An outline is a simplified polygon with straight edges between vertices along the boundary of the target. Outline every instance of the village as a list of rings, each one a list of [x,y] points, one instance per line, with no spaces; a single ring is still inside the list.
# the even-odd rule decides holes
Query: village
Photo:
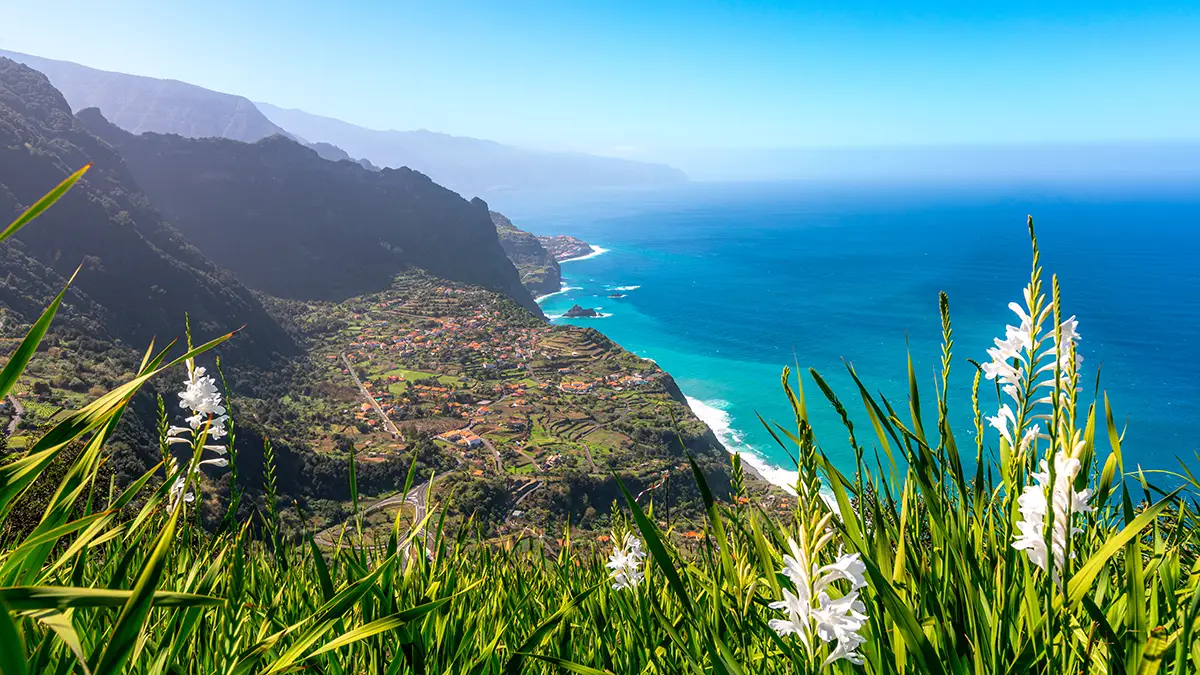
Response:
[[[578,480],[581,475],[609,477],[615,470],[653,476],[689,472],[685,459],[666,448],[677,437],[699,438],[708,430],[691,418],[674,383],[657,366],[618,347],[595,331],[569,326],[549,326],[494,293],[419,276],[399,279],[390,291],[338,304],[337,328],[313,337],[312,357],[325,367],[320,374],[326,392],[337,392],[338,408],[329,412],[322,437],[314,444],[319,451],[341,453],[352,442],[359,462],[383,462],[407,456],[415,439],[429,439],[451,457],[463,475],[483,481],[500,481],[510,493],[498,533],[522,528],[539,508],[558,508],[545,504],[554,490],[567,491],[565,480]]]
[[[407,450],[402,435],[392,438],[391,430],[406,426],[433,433],[438,442],[478,470],[520,475],[551,470],[558,466],[578,466],[583,438],[603,456],[630,442],[626,436],[603,428],[623,414],[665,396],[661,386],[654,387],[663,374],[646,361],[607,348],[586,331],[568,327],[554,327],[497,307],[497,296],[477,289],[410,283],[353,314],[340,339],[345,351],[330,350],[324,357],[341,378],[361,379],[363,393],[346,422],[371,444],[362,448],[367,459]],[[592,456],[586,470],[602,469]]]

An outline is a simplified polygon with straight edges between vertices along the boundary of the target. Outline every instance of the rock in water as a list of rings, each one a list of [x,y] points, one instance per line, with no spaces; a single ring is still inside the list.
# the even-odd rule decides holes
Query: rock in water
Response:
[[[575,304],[562,316],[565,318],[573,318],[594,317],[598,316],[598,312],[594,309],[590,308],[584,308],[577,304]]]

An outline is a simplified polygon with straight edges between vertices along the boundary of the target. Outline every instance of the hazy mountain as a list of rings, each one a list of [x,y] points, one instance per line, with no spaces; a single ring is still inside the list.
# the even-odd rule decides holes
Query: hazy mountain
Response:
[[[409,168],[370,171],[353,162],[324,160],[313,150],[278,134],[251,144],[220,138],[193,139],[153,133],[133,135],[106,121],[94,108],[78,113],[87,127],[118,150],[138,183],[184,234],[217,263],[232,271],[248,286],[282,298],[337,300],[387,288],[397,273],[412,265],[439,277],[480,286],[506,294],[540,317],[540,312],[501,247],[486,204],[480,200],[468,201]]]
[[[53,207],[0,247],[3,264],[0,276],[0,305],[29,322],[79,265],[83,265],[70,300],[76,326],[84,326],[88,339],[119,339],[137,349],[144,349],[152,337],[168,340],[182,334],[186,312],[198,336],[212,336],[246,325],[246,330],[229,344],[245,362],[268,362],[274,354],[292,354],[297,348],[246,287],[214,264],[166,222],[141,192],[119,155],[106,143],[93,136],[73,117],[68,103],[42,74],[6,58],[0,58],[0,221],[6,223],[78,168],[92,161],[93,169]]]
[[[318,155],[324,159],[331,161],[350,161],[355,162],[367,169],[378,172],[379,168],[366,159],[356,159],[351,157],[346,151],[335,145],[323,142],[317,142],[304,144],[318,153]]]
[[[581,154],[531,151],[489,141],[425,131],[377,131],[298,110],[281,108],[265,103],[256,103],[262,112],[277,125],[308,140],[334,144],[354,156],[363,157],[378,165],[389,167],[408,166],[428,175],[435,181],[461,193],[471,195],[493,190],[641,186],[684,182],[688,177],[671,166]]]
[[[189,137],[223,137],[246,141],[254,141],[273,134],[286,133],[268,119],[248,100],[242,97],[213,91],[186,83],[98,70],[74,63],[0,50],[0,55],[25,64],[47,76],[53,86],[61,92],[74,111],[90,107],[99,108],[106,117],[122,128],[138,134],[146,131],[177,134]]]
[[[520,274],[522,283],[533,295],[542,295],[558,291],[561,287],[561,272],[558,262],[542,245],[536,236],[518,228],[503,214],[491,210],[490,215],[500,239],[501,246]]]

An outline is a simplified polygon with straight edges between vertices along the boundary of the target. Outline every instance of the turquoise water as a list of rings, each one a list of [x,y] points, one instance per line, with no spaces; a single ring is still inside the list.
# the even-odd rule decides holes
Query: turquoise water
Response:
[[[601,255],[563,264],[568,291],[541,300],[544,311],[552,318],[576,303],[601,310],[603,317],[570,321],[598,329],[634,353],[654,360],[675,377],[697,411],[730,449],[749,450],[773,466],[790,464],[755,415],[787,424],[791,413],[778,383],[782,366],[814,367],[824,375],[852,411],[860,441],[873,448],[874,437],[842,360],[850,361],[866,383],[902,409],[907,409],[906,344],[910,345],[926,411],[932,411],[940,341],[937,291],[949,293],[956,342],[950,407],[961,446],[970,440],[969,387],[974,368],[964,359],[986,360],[985,351],[1014,319],[1006,304],[1018,299],[1029,275],[1030,253],[1024,216],[1034,215],[1047,273],[1059,274],[1067,313],[1079,315],[1087,399],[1099,365],[1119,422],[1128,421],[1125,459],[1158,469],[1176,467],[1175,456],[1191,458],[1200,445],[1200,272],[1200,190],[1193,185],[1011,186],[926,185],[698,184],[668,191],[546,196],[505,196],[492,203],[522,227],[540,234],[570,233],[606,250]],[[810,380],[804,382],[819,443],[840,465],[852,464],[845,429]],[[994,395],[984,409],[994,414]]]

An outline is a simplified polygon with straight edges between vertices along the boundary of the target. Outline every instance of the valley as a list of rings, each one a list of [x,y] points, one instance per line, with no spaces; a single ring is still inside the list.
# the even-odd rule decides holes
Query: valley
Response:
[[[625,351],[593,330],[546,324],[495,293],[413,272],[399,276],[391,289],[337,303],[276,300],[270,307],[303,334],[313,369],[307,385],[320,402],[307,405],[299,436],[281,429],[290,440],[307,443],[319,454],[345,458],[353,447],[357,461],[365,465],[405,462],[419,445],[432,443],[450,470],[434,478],[434,490],[461,519],[474,514],[497,536],[570,523],[598,533],[606,524],[603,514],[617,494],[613,474],[640,491],[673,474],[680,478],[673,496],[679,516],[696,517],[685,449],[714,477],[714,488],[728,489],[727,456],[709,430],[692,415],[672,378],[652,363]],[[768,493],[769,486],[752,481],[759,492]],[[484,490],[465,487],[473,481]]]

